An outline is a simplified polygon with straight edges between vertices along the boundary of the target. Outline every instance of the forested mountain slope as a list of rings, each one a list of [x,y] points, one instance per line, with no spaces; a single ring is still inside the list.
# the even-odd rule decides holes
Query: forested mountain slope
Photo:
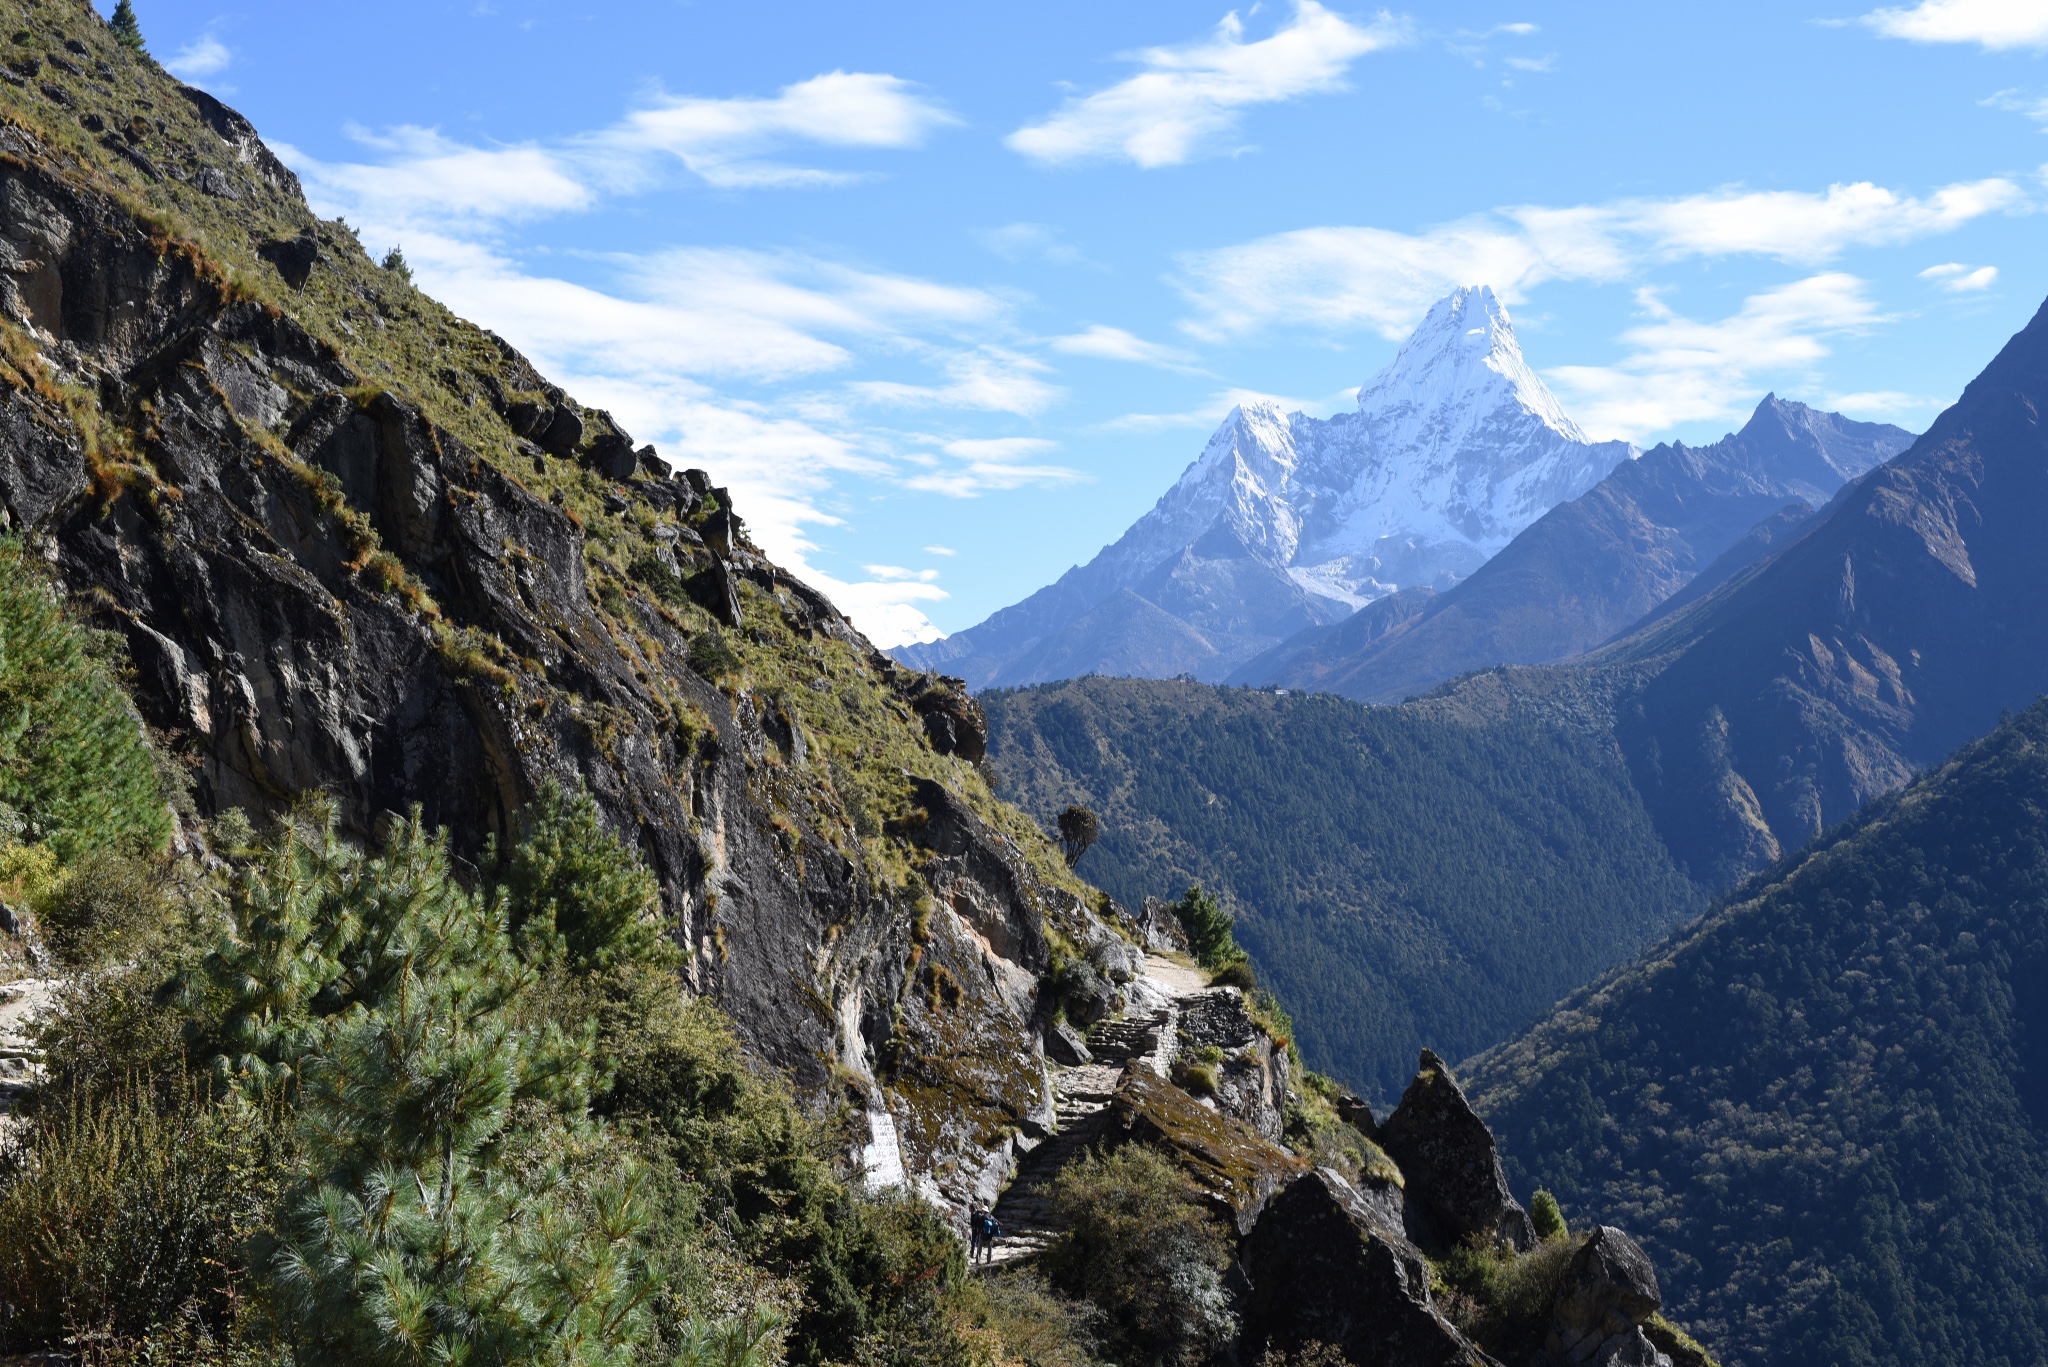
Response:
[[[1452,1057],[1485,1048],[1699,908],[1699,895],[1666,856],[1613,745],[1594,730],[1570,722],[1456,717],[1427,706],[1377,709],[1327,695],[1284,695],[1191,683],[1098,678],[982,694],[1002,793],[1046,821],[1071,802],[1098,812],[1104,835],[1078,869],[1122,901],[1175,896],[1192,880],[1217,891],[1240,917],[1239,936],[1293,1015],[1306,1059],[1382,1100],[1404,1086],[1420,1046]]]
[[[1913,434],[1886,424],[1861,423],[1767,395],[1741,430],[1705,447],[1663,444],[1618,467],[1586,494],[1553,508],[1468,578],[1442,593],[1420,588],[1373,603],[1342,623],[1304,630],[1233,674],[1233,682],[1321,689],[1369,701],[1395,702],[1474,669],[1551,662],[1575,657],[1623,632],[1683,587],[1757,525],[1796,507],[1809,516],[1845,484],[1908,447]]]
[[[2028,708],[1898,795],[1885,799],[1646,959],[1566,1001],[1547,1022],[1473,1064],[1475,1101],[1502,1134],[1511,1173],[1555,1190],[1573,1220],[1616,1219],[1645,1232],[1674,1303],[1728,1363],[1992,1364],[2039,1361],[2048,1328],[2048,701]]]

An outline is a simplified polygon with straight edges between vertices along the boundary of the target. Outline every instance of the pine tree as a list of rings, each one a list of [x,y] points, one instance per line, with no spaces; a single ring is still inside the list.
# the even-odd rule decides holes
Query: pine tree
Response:
[[[1170,908],[1188,935],[1192,952],[1201,967],[1215,971],[1246,960],[1246,956],[1234,941],[1234,917],[1198,884],[1193,884]]]
[[[383,269],[396,275],[409,282],[413,279],[410,266],[403,254],[401,247],[395,245],[388,250],[381,264]]]
[[[330,806],[300,810],[229,898],[230,932],[205,963],[204,988],[227,1001],[219,1068],[238,1087],[288,1094],[295,1102],[308,1175],[265,1257],[301,1363],[415,1364],[426,1361],[622,1363],[644,1331],[645,1304],[655,1289],[636,1247],[648,1217],[639,1165],[618,1154],[601,1182],[569,1182],[555,1153],[561,1148],[604,1149],[604,1133],[589,1121],[592,1032],[573,1039],[526,1007],[537,974],[515,954],[501,899],[470,892],[454,877],[442,839],[424,832],[416,814],[373,859],[340,841]]]
[[[108,23],[117,42],[138,54],[145,51],[145,45],[131,0],[119,0]]]
[[[596,804],[587,791],[548,782],[518,817],[518,842],[501,872],[510,926],[527,957],[559,957],[580,971],[629,960],[659,960],[669,951],[654,917],[659,905],[657,884],[636,853],[601,825]],[[499,873],[494,861],[488,872]]]

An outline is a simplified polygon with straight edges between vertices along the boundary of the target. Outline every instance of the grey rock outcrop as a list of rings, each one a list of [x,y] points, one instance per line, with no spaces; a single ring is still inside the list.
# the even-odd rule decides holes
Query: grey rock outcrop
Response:
[[[1528,1215],[1510,1193],[1491,1132],[1470,1106],[1450,1069],[1431,1050],[1423,1049],[1417,1074],[1395,1111],[1379,1126],[1378,1141],[1406,1176],[1412,1231],[1425,1245],[1449,1244],[1475,1235],[1522,1251],[1533,1247],[1537,1239]]]
[[[1555,1302],[1552,1327],[1543,1347],[1553,1363],[1607,1367],[1671,1367],[1672,1359],[1660,1351],[1642,1328],[1661,1307],[1661,1295],[1653,1265],[1639,1245],[1624,1232],[1610,1225],[1596,1228],[1575,1253]]]
[[[1321,1168],[1299,1176],[1267,1206],[1243,1247],[1241,1262],[1252,1287],[1245,1310],[1244,1339],[1253,1354],[1263,1350],[1297,1351],[1316,1342],[1333,1346],[1358,1367],[1481,1367],[1494,1361],[1458,1332],[1433,1303],[1427,1261],[1401,1230],[1399,1216],[1366,1199],[1337,1173]]]

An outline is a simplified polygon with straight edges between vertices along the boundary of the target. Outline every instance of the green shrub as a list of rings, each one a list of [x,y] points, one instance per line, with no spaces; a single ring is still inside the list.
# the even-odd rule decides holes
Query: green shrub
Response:
[[[1107,1356],[1127,1366],[1203,1361],[1229,1341],[1237,1327],[1221,1277],[1229,1262],[1229,1239],[1217,1220],[1203,1206],[1198,1188],[1167,1159],[1143,1145],[1127,1145],[1106,1156],[1090,1155],[1064,1169],[1054,1186],[1054,1210],[1065,1231],[1042,1256],[1054,1287],[1092,1302],[1102,1313]]]
[[[22,1142],[0,1154],[0,1352],[62,1351],[68,1338],[83,1333],[134,1339],[178,1319],[194,1320],[215,1337],[231,1331],[238,1282],[246,1279],[241,1246],[266,1220],[293,1164],[289,1131],[278,1108],[215,1099],[203,1083],[185,1078],[163,1095],[142,1087],[123,1087],[97,1099],[45,1100]]]
[[[94,968],[131,957],[157,936],[172,915],[172,863],[162,858],[109,850],[90,851],[69,869],[61,881],[36,903],[38,925],[46,943],[64,964],[73,968]]]
[[[707,679],[716,682],[738,671],[741,663],[737,654],[726,641],[723,633],[714,627],[697,634],[691,641],[686,657],[690,668]]]
[[[981,1350],[976,1361],[1036,1367],[1098,1367],[1097,1342],[1101,1312],[1088,1302],[1056,1294],[1036,1272],[1026,1267],[989,1272],[966,1281],[957,1300],[957,1313],[971,1346]]]
[[[1539,1189],[1534,1194],[1529,1208],[1529,1212],[1536,1234],[1546,1240],[1567,1234],[1567,1226],[1555,1196],[1547,1190]]]
[[[170,837],[170,820],[157,763],[142,729],[102,652],[112,649],[65,617],[52,591],[15,541],[0,542],[0,805],[20,815],[26,840],[45,842],[66,862],[95,850],[147,851],[161,848]]]
[[[1436,1268],[1444,1284],[1443,1309],[1452,1322],[1478,1345],[1503,1362],[1524,1362],[1541,1349],[1550,1326],[1556,1297],[1579,1245],[1578,1239],[1548,1239],[1527,1254],[1466,1244],[1454,1249]]]
[[[672,607],[682,608],[691,602],[686,585],[676,572],[650,552],[640,552],[629,561],[628,572],[633,579],[651,591],[658,599]]]
[[[118,0],[109,20],[109,27],[117,43],[138,54],[145,50],[144,42],[131,0]]]
[[[1227,963],[1210,976],[1210,986],[1235,986],[1247,992],[1257,991],[1256,974],[1247,958]]]
[[[330,808],[301,810],[235,886],[227,908],[230,925],[204,966],[205,979],[225,1002],[219,1070],[248,1094],[292,1099],[304,1173],[259,1261],[300,1363],[415,1363],[428,1359],[522,1360],[539,1355],[563,1364],[615,1360],[645,1334],[645,1304],[653,1291],[636,1243],[647,1223],[642,1174],[631,1160],[582,1168],[582,1180],[569,1180],[568,1151],[602,1144],[586,1124],[591,1037],[573,1039],[529,1009],[536,978],[514,953],[500,902],[467,890],[454,878],[444,844],[412,819],[371,859],[339,842]]]

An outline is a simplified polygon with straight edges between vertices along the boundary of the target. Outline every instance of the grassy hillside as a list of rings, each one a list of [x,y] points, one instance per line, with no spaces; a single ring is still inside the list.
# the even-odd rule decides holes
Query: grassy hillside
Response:
[[[1549,1186],[1575,1221],[1613,1220],[1641,1232],[1664,1277],[1668,1301],[1730,1364],[1801,1363],[1927,1364],[2039,1362],[2048,1327],[2048,837],[2048,703],[2039,703],[1741,894],[1686,936],[1562,1006],[1545,1024],[1483,1060],[1470,1077],[1476,1101],[1501,1136],[1514,1181]]]
[[[1699,908],[1699,895],[1666,857],[1614,749],[1583,728],[1518,719],[1463,720],[1426,707],[1375,708],[1326,695],[1278,695],[1184,682],[1094,678],[982,695],[1003,794],[1046,821],[1070,802],[1098,812],[1105,833],[1078,870],[1122,900],[1175,895],[1192,880],[1216,890],[1241,917],[1239,932],[1265,979],[1294,1014],[1306,1060],[1385,1101],[1399,1095],[1422,1045],[1457,1058],[1489,1046],[1533,1020],[1561,995],[1625,958]]]

